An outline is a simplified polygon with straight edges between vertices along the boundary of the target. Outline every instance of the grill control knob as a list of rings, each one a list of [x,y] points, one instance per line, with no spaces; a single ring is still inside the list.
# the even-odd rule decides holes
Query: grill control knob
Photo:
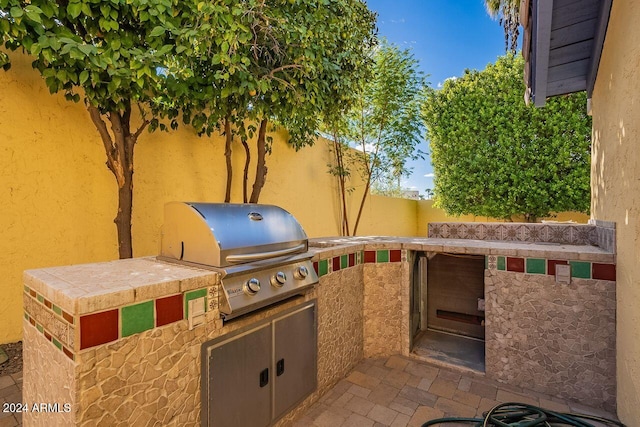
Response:
[[[259,280],[255,278],[250,278],[244,285],[244,291],[247,295],[252,296],[256,294],[261,288],[260,282]]]
[[[308,271],[307,267],[303,266],[301,266],[297,268],[294,274],[294,277],[299,280],[305,279],[308,275],[309,272]]]
[[[278,272],[273,276],[271,278],[271,283],[274,287],[278,288],[282,287],[285,283],[287,279],[286,274],[283,272]]]

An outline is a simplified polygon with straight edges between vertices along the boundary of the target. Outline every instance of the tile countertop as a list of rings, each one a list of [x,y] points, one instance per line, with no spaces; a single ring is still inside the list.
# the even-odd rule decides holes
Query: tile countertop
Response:
[[[396,249],[467,254],[508,256],[517,257],[537,257],[551,259],[560,259],[610,263],[615,263],[615,254],[595,246],[585,245],[573,245],[549,243],[536,243],[457,239],[397,237],[381,236],[367,236],[365,237],[337,237],[315,238],[309,240],[310,250],[314,251],[317,257],[336,256],[354,250]]]
[[[160,261],[153,256],[105,262],[28,270],[24,272],[24,284],[68,312],[74,314],[84,314],[155,298],[219,284],[220,276],[216,272]],[[364,237],[330,237],[309,239],[309,244],[314,260],[322,259],[362,250],[398,249],[469,254],[575,260],[608,263],[615,263],[615,254],[594,246],[563,245],[558,244],[492,241],[460,239],[414,238],[383,236],[368,236]]]
[[[215,285],[219,282],[219,274],[215,272],[157,260],[154,256],[105,262],[46,268],[25,271],[23,276],[24,284],[69,313],[78,314],[93,312],[155,298]]]

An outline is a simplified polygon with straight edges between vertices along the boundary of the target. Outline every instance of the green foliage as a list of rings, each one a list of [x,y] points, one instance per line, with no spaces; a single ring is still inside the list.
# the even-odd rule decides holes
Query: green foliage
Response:
[[[524,104],[523,58],[506,55],[482,71],[468,71],[460,78],[447,81],[441,91],[428,89],[422,112],[431,149],[431,158],[434,166],[436,205],[455,215],[469,214],[509,219],[512,215],[524,215],[530,222],[555,212],[570,211],[588,212],[590,196],[590,158],[591,120],[586,111],[586,94],[580,93],[549,99],[545,108],[540,109]]]
[[[384,180],[397,181],[399,177],[409,175],[411,170],[406,167],[407,160],[420,158],[422,154],[415,149],[421,139],[422,125],[420,117],[420,109],[423,88],[425,83],[424,77],[418,69],[418,63],[409,50],[401,50],[396,46],[384,42],[373,54],[375,66],[373,77],[365,82],[361,94],[346,117],[347,139],[356,144],[361,150],[359,165],[362,176],[372,184]]]
[[[185,29],[191,16],[185,8],[190,4],[173,0],[159,0],[151,2],[146,0],[104,1],[72,0],[68,2],[59,2],[51,0],[0,0],[0,44],[11,50],[21,47],[35,58],[32,66],[40,71],[51,93],[63,92],[68,99],[77,102],[81,99],[77,88],[82,88],[88,104],[98,108],[101,112],[126,111],[132,102],[150,102],[157,111],[161,106],[153,103],[155,97],[162,94],[165,75],[157,71],[167,64],[167,59],[181,53],[185,55],[190,48],[189,36],[194,30]],[[0,58],[0,65],[8,66],[8,58],[4,52]]]
[[[396,46],[384,42],[371,52],[374,63],[373,75],[360,81],[361,85],[347,114],[341,116],[331,115],[327,117],[326,127],[337,143],[334,150],[340,150],[340,160],[329,172],[337,176],[350,176],[352,168],[356,169],[366,184],[358,215],[353,231],[355,235],[368,189],[372,188],[392,188],[402,176],[408,176],[411,172],[407,165],[407,160],[421,158],[423,153],[416,149],[421,139],[422,127],[420,112],[425,78],[418,69],[418,63],[409,50],[401,50]],[[360,150],[355,152],[347,148],[354,145]]]
[[[258,122],[265,119],[285,126],[290,135],[290,141],[296,149],[313,142],[325,112],[345,109],[357,84],[368,70],[368,50],[375,42],[375,16],[361,0],[293,0],[270,2],[259,0],[221,0],[214,2],[200,2],[197,7],[202,19],[197,40],[193,41],[195,52],[186,63],[175,62],[173,71],[168,74],[181,77],[172,81],[177,84],[181,79],[200,89],[182,94],[180,86],[172,87],[172,96],[187,97],[185,120],[201,132],[209,134],[215,129],[220,129],[222,121],[227,117],[235,124],[234,131],[242,137],[251,136],[257,131],[255,127],[244,127],[247,122]]]

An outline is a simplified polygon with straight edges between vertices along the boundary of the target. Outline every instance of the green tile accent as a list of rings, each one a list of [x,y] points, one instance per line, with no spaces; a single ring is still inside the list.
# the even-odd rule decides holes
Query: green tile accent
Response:
[[[364,255],[364,251],[359,251],[357,254],[356,264],[361,264],[363,263]]]
[[[591,263],[582,261],[570,261],[569,263],[571,266],[571,276],[578,278],[591,279]]]
[[[188,309],[188,302],[193,299],[202,298],[200,297],[205,297],[205,313],[207,310],[207,300],[206,302],[207,289],[205,288],[206,289],[202,289],[185,293],[185,309],[186,317],[187,319],[189,314]]]
[[[485,267],[483,268],[488,269],[488,256],[485,256]]]
[[[389,251],[387,250],[377,250],[376,253],[376,262],[378,263],[382,263],[389,262]]]
[[[348,267],[348,255],[342,255],[340,258],[340,265],[341,269],[344,269]]]
[[[24,285],[24,291],[27,293],[29,293],[30,289],[28,286]]]
[[[41,333],[43,333],[43,326],[39,324],[36,324],[36,326],[37,330]]]
[[[324,259],[319,261],[319,275],[320,277],[324,275],[328,274],[328,260],[326,259]]]
[[[59,307],[55,305],[53,305],[53,311],[60,316],[62,316],[62,309]]]
[[[44,304],[44,297],[42,295],[38,294],[37,295],[37,299],[39,302]]]
[[[544,259],[526,258],[526,273],[535,274],[546,274],[546,260]]]
[[[29,321],[27,320],[29,320],[29,316],[25,311],[24,316],[25,320]]]
[[[498,256],[497,259],[497,269],[500,270],[505,271],[506,269],[506,258],[503,256]]]
[[[122,307],[121,314],[121,327],[122,337],[128,336],[154,328],[154,301],[148,301],[143,303]]]
[[[52,337],[52,341],[55,346],[60,350],[62,350],[62,344],[54,337]]]

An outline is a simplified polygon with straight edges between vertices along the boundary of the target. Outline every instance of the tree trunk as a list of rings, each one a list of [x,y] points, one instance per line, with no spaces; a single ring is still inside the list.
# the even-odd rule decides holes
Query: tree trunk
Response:
[[[252,203],[258,203],[258,200],[266,179],[267,169],[265,162],[266,158],[266,130],[268,122],[267,119],[263,119],[260,124],[257,142],[257,157],[256,174],[251,195],[249,202]]]
[[[369,175],[361,201],[359,208],[357,217],[354,225],[353,236],[355,236],[357,231],[358,226],[362,215],[365,202],[366,199],[369,192],[369,190],[371,182],[371,175]]]
[[[231,159],[232,151],[231,147],[232,141],[231,125],[230,120],[228,115],[225,119],[224,130],[225,128],[225,147],[226,169],[227,176],[226,178],[225,203],[230,203],[231,199],[232,171],[232,161]]]
[[[118,189],[118,211],[114,221],[116,225],[118,235],[119,255],[120,259],[133,258],[132,239],[131,227],[132,217],[133,191],[133,164],[131,164],[130,171],[125,173],[125,185]]]
[[[243,177],[243,202],[248,204],[248,177],[250,162],[250,149],[246,139],[242,138],[241,142],[245,150],[245,161]]]
[[[133,196],[134,150],[135,143],[142,132],[150,122],[145,119],[133,135],[130,126],[131,106],[129,101],[124,111],[108,112],[107,117],[111,124],[111,132],[110,134],[100,112],[97,108],[89,105],[88,109],[90,116],[96,127],[101,137],[107,158],[107,166],[114,175],[118,186],[118,210],[114,221],[116,225],[119,255],[120,259],[133,257],[131,227]]]
[[[336,136],[334,133],[334,147],[336,155],[336,161],[338,169],[339,187],[341,195],[342,213],[342,220],[341,229],[342,235],[346,236],[350,235],[348,219],[346,200],[346,195],[343,154],[343,150],[342,146],[338,141]]]

